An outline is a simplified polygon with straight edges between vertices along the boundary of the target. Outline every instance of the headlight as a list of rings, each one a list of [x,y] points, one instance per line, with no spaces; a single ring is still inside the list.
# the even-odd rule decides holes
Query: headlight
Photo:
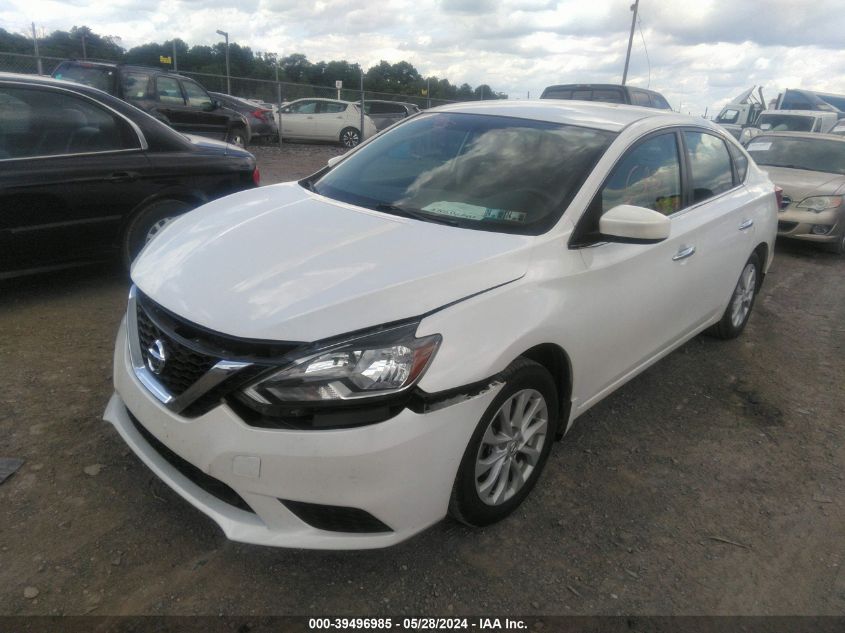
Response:
[[[806,198],[797,205],[797,208],[803,208],[818,212],[838,207],[842,204],[842,196],[816,196]]]
[[[315,403],[350,400],[394,394],[410,387],[419,380],[430,363],[441,341],[440,334],[416,339],[415,334],[418,323],[413,323],[327,345],[294,360],[285,368],[264,376],[244,389],[243,394],[262,405],[275,405],[293,403]]]

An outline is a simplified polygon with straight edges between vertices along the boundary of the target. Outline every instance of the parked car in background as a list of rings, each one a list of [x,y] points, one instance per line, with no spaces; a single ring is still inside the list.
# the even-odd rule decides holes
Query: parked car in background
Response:
[[[314,98],[305,98],[283,104],[280,113],[283,139],[328,141],[337,142],[347,147],[353,147],[361,143],[361,114],[358,104],[341,100]],[[364,115],[364,134],[367,139],[377,133],[377,129],[371,118]]]
[[[845,136],[845,119],[840,119],[829,132],[831,134]]]
[[[845,139],[841,136],[813,133],[761,133],[748,144],[747,149],[758,165],[764,168],[773,182],[784,190],[778,221],[778,235],[785,238],[798,239],[815,243],[839,254],[845,254]]]
[[[269,141],[278,139],[278,125],[276,121],[273,106],[266,107],[251,101],[216,92],[210,92],[211,97],[222,104],[222,106],[239,113],[247,120],[247,129],[246,140],[250,143],[257,141]]]
[[[397,122],[421,111],[416,104],[402,102],[381,100],[365,100],[364,105],[365,112],[372,120],[378,130],[382,130]]]
[[[795,111],[781,110],[767,110],[760,114],[754,126],[744,128],[739,137],[742,144],[747,145],[751,139],[764,132],[778,132],[785,131],[827,133],[835,127],[839,120],[837,113],[825,111],[813,111],[799,110]]]
[[[671,110],[669,103],[660,93],[650,90],[623,85],[609,84],[566,84],[546,87],[540,97],[542,99],[551,99],[593,101],[627,104],[653,108]]]
[[[92,86],[126,101],[173,127],[177,131],[220,139],[233,144],[244,146],[248,140],[248,125],[244,116],[237,112],[224,108],[198,83],[192,79],[160,69],[103,62],[92,62],[72,60],[61,62],[51,75],[56,79],[67,80]]]
[[[443,106],[400,122],[307,179],[228,197],[176,221],[140,255],[132,270],[133,289],[115,347],[115,392],[104,414],[135,453],[181,496],[216,521],[230,539],[266,545],[334,549],[380,548],[405,540],[449,514],[476,527],[492,523],[514,511],[536,485],[553,445],[579,415],[705,328],[726,339],[741,335],[772,257],[777,220],[776,189],[735,140],[709,121],[651,109],[583,103],[489,101]]]
[[[183,135],[131,105],[92,87],[46,78],[0,72],[0,278],[73,265],[119,252],[127,264],[170,220],[216,197],[256,186],[259,177],[253,156],[242,149],[214,140]]]

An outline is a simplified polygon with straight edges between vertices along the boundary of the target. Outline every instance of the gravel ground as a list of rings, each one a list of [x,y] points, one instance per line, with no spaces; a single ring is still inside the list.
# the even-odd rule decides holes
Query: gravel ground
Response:
[[[112,339],[125,307],[127,280],[118,269],[99,266],[0,285],[0,456],[24,458],[26,464],[0,488],[0,614],[349,614],[845,614],[845,447],[845,348],[845,260],[800,245],[781,244],[745,335],[732,343],[697,337],[592,409],[554,450],[540,483],[522,509],[501,524],[475,531],[447,519],[403,545],[388,550],[332,553],[271,549],[228,542],[214,524],[163,485],[134,457],[101,415],[110,394]],[[334,146],[287,145],[255,149],[265,183],[303,177],[342,151]]]

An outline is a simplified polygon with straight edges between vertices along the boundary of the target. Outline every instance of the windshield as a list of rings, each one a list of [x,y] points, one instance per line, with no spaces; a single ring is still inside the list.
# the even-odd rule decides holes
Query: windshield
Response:
[[[111,94],[115,92],[114,88],[115,84],[114,79],[115,69],[95,66],[63,64],[53,72],[53,78],[76,82],[96,88]]]
[[[735,109],[725,109],[720,113],[716,119],[716,122],[721,123],[736,123],[739,115],[739,110]]]
[[[811,116],[791,115],[772,115],[761,115],[758,122],[758,126],[761,130],[768,131],[791,131],[808,132],[812,130],[815,118]]]
[[[820,138],[816,139],[769,136],[762,135],[755,138],[746,148],[758,165],[767,166],[784,167],[845,175],[845,142]]]
[[[376,138],[312,184],[313,191],[334,199],[398,215],[406,215],[476,229],[515,233],[540,234],[558,219],[593,167],[615,136],[609,132],[573,126],[515,118],[474,114],[432,113],[415,117]]]

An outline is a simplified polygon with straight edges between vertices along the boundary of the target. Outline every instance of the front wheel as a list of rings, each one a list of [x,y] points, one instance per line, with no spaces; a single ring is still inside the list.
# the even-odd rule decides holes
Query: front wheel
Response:
[[[557,391],[552,377],[544,367],[531,360],[519,358],[502,373],[505,385],[483,415],[472,436],[463,456],[453,488],[448,511],[455,519],[472,526],[484,526],[503,519],[517,508],[527,496],[536,483],[548,457],[558,424]]]
[[[124,265],[128,269],[143,247],[158,235],[166,226],[180,215],[190,210],[192,206],[179,200],[160,200],[151,204],[136,214],[127,227],[124,235],[122,247],[122,257]]]
[[[837,241],[833,243],[827,245],[827,249],[834,254],[841,255],[845,254],[845,229],[843,229],[842,235],[840,235]]]
[[[348,127],[342,130],[339,137],[340,143],[347,148],[351,148],[357,146],[361,140],[360,133],[356,128]]]
[[[732,295],[730,302],[721,319],[710,331],[719,338],[730,339],[738,337],[744,329],[750,316],[761,279],[761,265],[759,256],[754,252],[743,268]]]

